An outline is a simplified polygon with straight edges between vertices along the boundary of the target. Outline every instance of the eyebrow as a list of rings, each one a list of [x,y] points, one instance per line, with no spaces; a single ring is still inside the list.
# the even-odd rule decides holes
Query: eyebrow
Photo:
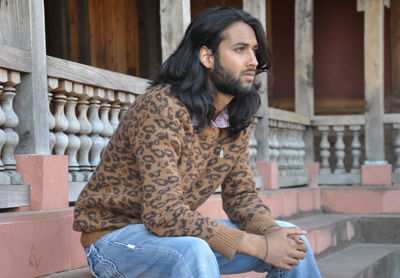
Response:
[[[242,42],[238,42],[234,44],[233,43],[232,47],[241,46],[246,46],[246,47],[250,46],[250,44]],[[258,48],[258,44],[256,44],[253,46]]]

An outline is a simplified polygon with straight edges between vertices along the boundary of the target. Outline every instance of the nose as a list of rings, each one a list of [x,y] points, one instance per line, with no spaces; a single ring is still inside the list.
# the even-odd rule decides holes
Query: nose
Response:
[[[258,64],[258,59],[257,61],[256,53],[254,51],[250,51],[248,62],[248,66],[252,68],[256,68]]]

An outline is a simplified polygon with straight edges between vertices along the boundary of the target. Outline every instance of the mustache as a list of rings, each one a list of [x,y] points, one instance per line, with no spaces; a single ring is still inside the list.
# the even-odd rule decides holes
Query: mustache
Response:
[[[247,68],[249,69],[242,70],[241,73],[242,74],[250,72],[253,72],[255,76],[257,72],[257,70],[252,68]]]

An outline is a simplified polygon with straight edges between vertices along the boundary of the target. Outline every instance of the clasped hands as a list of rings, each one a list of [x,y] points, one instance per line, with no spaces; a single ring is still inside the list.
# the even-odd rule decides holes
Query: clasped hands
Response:
[[[267,263],[283,269],[290,270],[295,266],[299,264],[300,260],[305,258],[305,254],[307,251],[307,247],[304,241],[299,237],[304,234],[305,236],[306,232],[296,227],[291,227],[287,228],[280,228],[271,232],[265,236],[266,244],[266,255],[263,260]]]
[[[278,228],[270,232],[264,236],[262,236],[250,233],[246,233],[239,245],[238,253],[244,254],[256,257],[264,261],[269,264],[283,269],[290,270],[295,266],[299,264],[300,260],[305,258],[305,254],[307,251],[307,247],[304,241],[299,237],[304,234],[305,236],[306,232],[296,227],[290,227],[286,228]]]

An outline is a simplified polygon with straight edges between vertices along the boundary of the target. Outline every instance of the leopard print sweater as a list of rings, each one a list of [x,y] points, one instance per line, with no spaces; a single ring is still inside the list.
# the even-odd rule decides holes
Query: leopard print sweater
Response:
[[[130,224],[143,223],[149,231],[159,236],[193,236],[201,238],[208,242],[213,251],[217,251],[229,259],[235,254],[245,231],[259,234],[263,234],[277,225],[270,216],[268,208],[259,200],[248,162],[249,129],[244,132],[235,140],[229,137],[226,130],[208,126],[198,133],[194,130],[190,114],[182,102],[171,96],[168,85],[154,87],[145,94],[138,97],[135,102],[125,114],[103,153],[100,163],[81,193],[75,205],[73,229],[82,232],[81,242],[84,246],[88,246],[104,235]],[[202,215],[195,210],[211,196],[220,184],[222,189],[223,207],[230,220],[238,225],[240,230],[233,229]],[[224,107],[227,103],[217,104]]]

